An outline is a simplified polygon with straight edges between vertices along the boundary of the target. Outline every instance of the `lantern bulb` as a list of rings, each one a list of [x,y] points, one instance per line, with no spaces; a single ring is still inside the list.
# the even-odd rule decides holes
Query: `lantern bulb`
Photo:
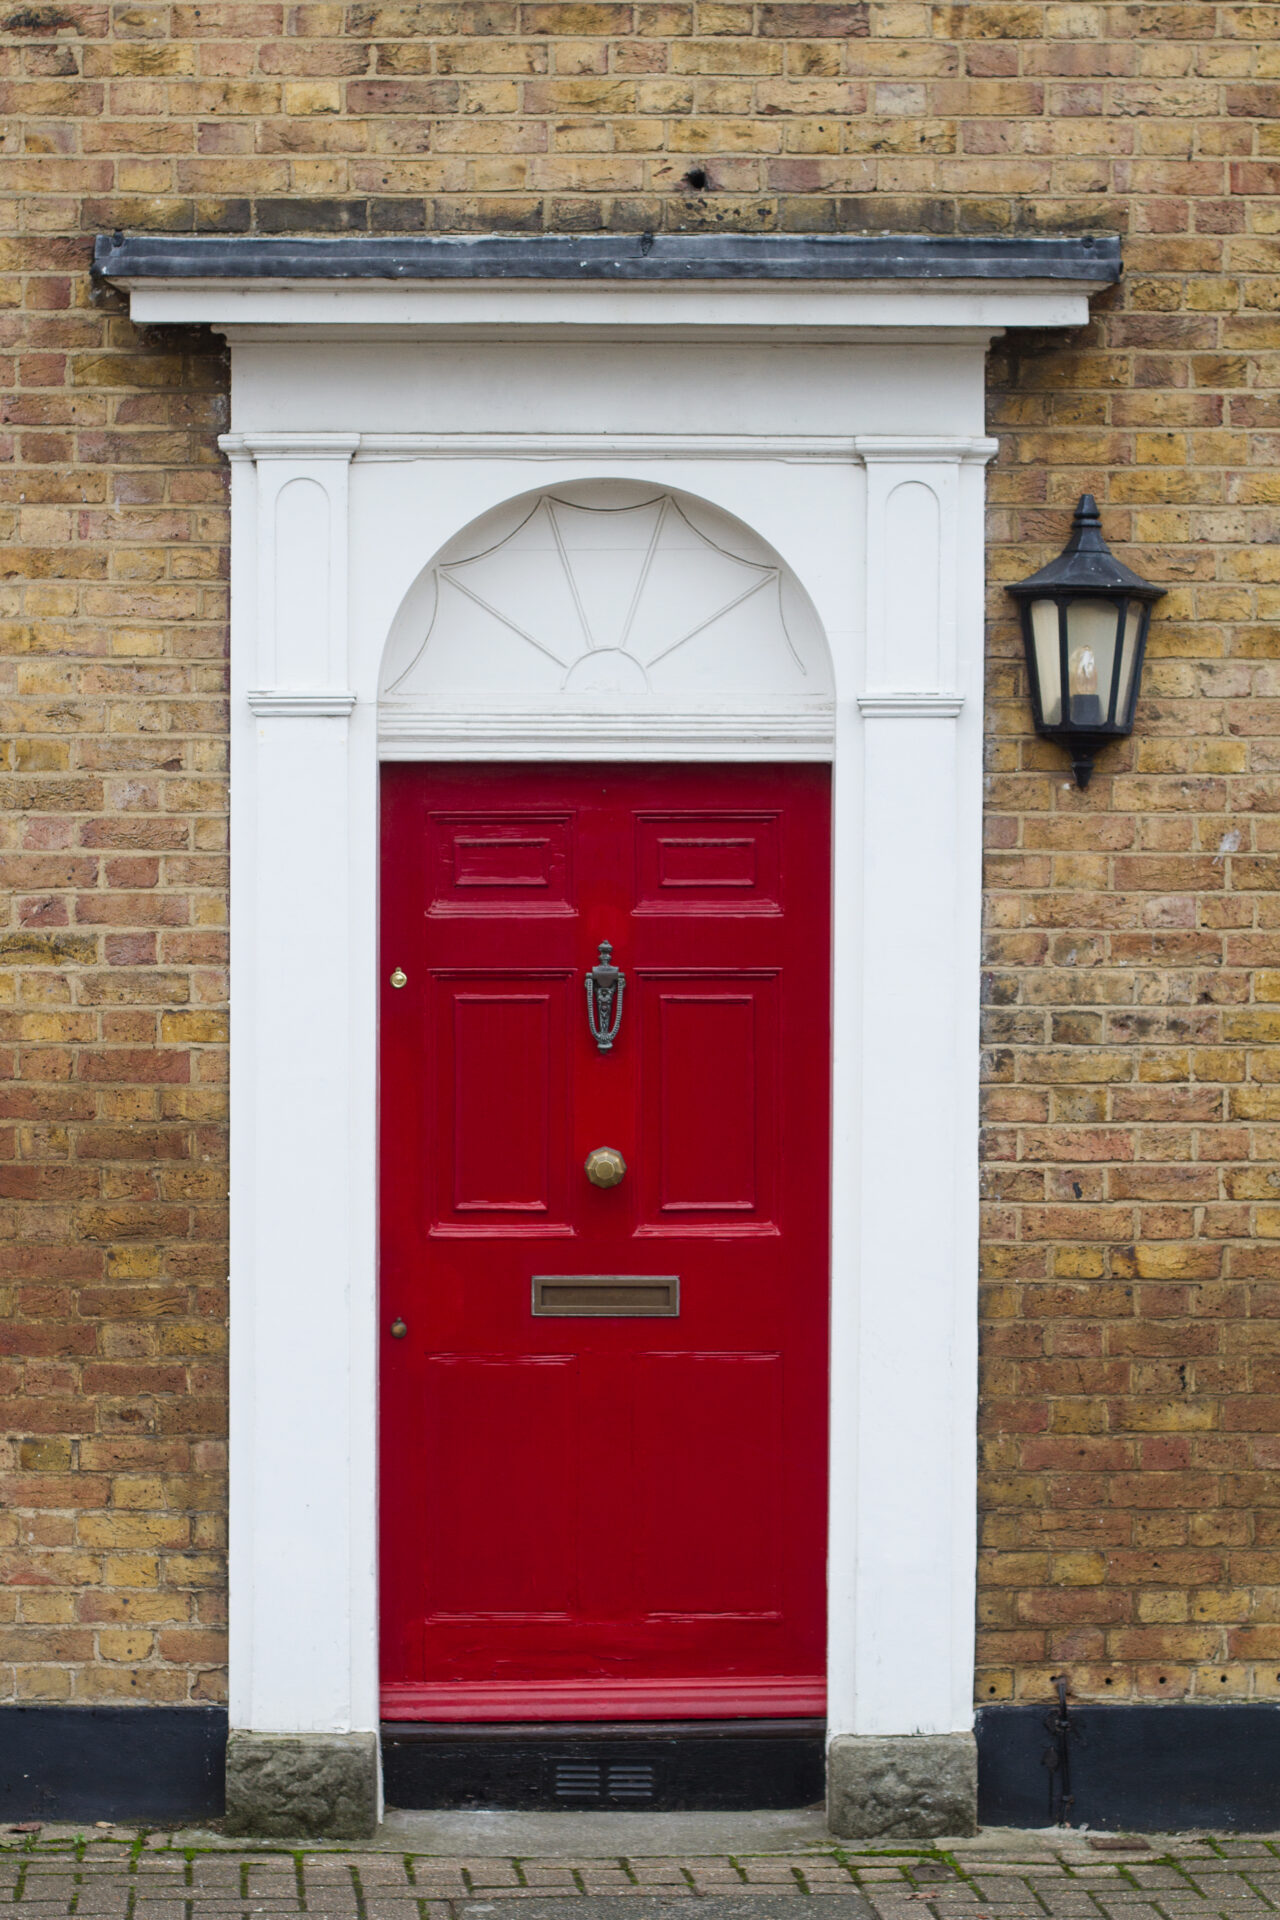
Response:
[[[1092,647],[1083,645],[1076,648],[1071,655],[1069,665],[1070,691],[1073,696],[1098,694],[1098,682],[1096,658]]]

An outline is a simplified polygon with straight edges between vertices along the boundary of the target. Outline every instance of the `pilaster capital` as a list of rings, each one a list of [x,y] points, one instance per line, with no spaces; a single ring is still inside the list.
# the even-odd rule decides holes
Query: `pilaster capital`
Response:
[[[285,688],[281,689],[252,689],[246,695],[247,703],[254,714],[264,717],[289,718],[347,718],[355,708],[357,696],[351,691],[319,689],[313,690]]]
[[[979,436],[903,436],[857,435],[853,442],[856,455],[865,465],[947,463],[984,466],[998,453],[999,443],[995,439]]]
[[[229,433],[219,436],[218,445],[231,462],[288,461],[303,465],[323,461],[349,462],[359,448],[361,435],[353,433],[263,432]]]

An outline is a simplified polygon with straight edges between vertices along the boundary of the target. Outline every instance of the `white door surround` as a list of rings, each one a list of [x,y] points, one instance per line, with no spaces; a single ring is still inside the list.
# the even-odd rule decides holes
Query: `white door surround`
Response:
[[[349,1831],[371,1818],[378,1720],[375,1487],[377,784],[379,758],[832,759],[834,763],[833,1150],[829,1724],[832,1821],[842,1833],[954,1832],[973,1820],[978,1019],[983,623],[983,355],[1006,325],[1077,326],[1116,265],[1106,243],[1062,242],[880,242],[872,281],[853,269],[859,243],[668,242],[362,242],[345,278],[333,264],[345,242],[141,240],[99,244],[101,269],[130,288],[135,320],[211,322],[232,341],[232,924],[231,1816],[262,1830],[297,1832],[298,1767],[334,1782],[321,1830]],[[785,594],[798,673],[743,625],[721,631],[713,672],[678,680],[573,665],[523,675],[498,649],[483,672],[464,612],[501,591],[476,585],[477,526],[501,545],[550,499],[581,515],[606,507],[666,515],[742,569],[744,606]],[[447,580],[457,629],[422,655]]]

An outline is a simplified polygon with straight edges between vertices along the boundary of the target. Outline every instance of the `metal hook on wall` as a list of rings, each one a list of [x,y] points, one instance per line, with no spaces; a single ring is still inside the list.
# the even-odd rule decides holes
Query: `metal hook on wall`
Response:
[[[1065,1675],[1052,1676],[1057,1695],[1057,1703],[1044,1718],[1044,1725],[1053,1738],[1053,1744],[1042,1754],[1042,1763],[1049,1771],[1049,1824],[1072,1825],[1075,1798],[1071,1776],[1071,1741],[1087,1744],[1082,1728],[1071,1718],[1068,1700],[1069,1677]]]

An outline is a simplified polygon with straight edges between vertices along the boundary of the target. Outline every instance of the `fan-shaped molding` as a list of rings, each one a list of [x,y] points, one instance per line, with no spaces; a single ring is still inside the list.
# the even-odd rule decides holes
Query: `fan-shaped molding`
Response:
[[[379,728],[386,757],[416,756],[425,750],[493,752],[546,750],[548,740],[560,751],[731,751],[747,730],[765,732],[777,753],[823,758],[829,750],[834,713],[830,659],[820,624],[809,600],[776,553],[740,522],[692,496],[638,483],[596,482],[526,494],[481,517],[450,542],[415,581],[397,615],[383,661]]]

